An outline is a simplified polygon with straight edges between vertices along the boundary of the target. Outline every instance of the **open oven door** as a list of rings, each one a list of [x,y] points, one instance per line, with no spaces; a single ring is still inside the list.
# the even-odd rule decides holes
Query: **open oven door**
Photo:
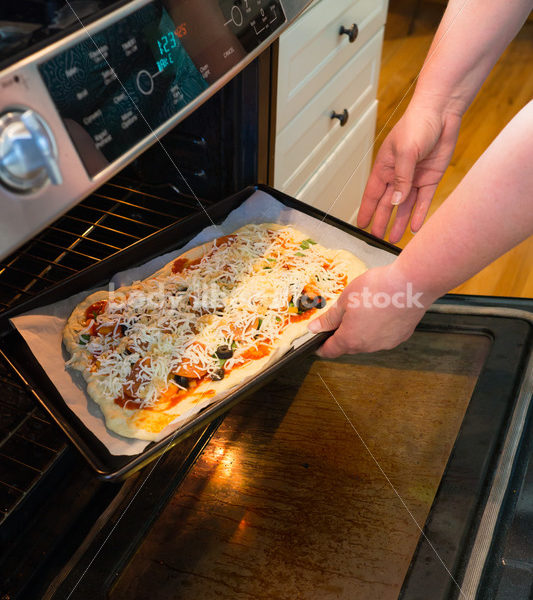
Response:
[[[103,597],[114,600],[150,598],[374,598],[410,600],[464,598],[528,598],[529,591],[531,516],[532,471],[529,460],[533,443],[530,408],[533,386],[533,301],[460,296],[449,295],[437,303],[424,318],[412,338],[394,350],[325,360],[307,353],[276,373],[276,377],[198,434],[129,479],[91,528],[58,576],[51,582],[45,599]]]

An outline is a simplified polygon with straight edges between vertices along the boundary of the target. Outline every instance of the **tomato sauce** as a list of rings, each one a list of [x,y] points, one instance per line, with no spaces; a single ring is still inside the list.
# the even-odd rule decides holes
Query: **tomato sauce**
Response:
[[[151,409],[160,411],[167,410],[173,407],[186,397],[185,396],[188,392],[188,390],[182,390],[176,385],[172,383],[169,383],[167,390],[163,392],[159,398],[156,406]]]
[[[317,310],[316,308],[313,308],[299,314],[290,314],[289,317],[290,322],[297,322],[305,320],[310,318]]]
[[[186,398],[197,386],[191,383],[191,387],[187,390],[183,390],[173,383],[169,383],[167,390],[162,393],[157,402],[157,405],[145,407],[145,410],[150,410],[155,412],[159,412],[171,409]],[[142,401],[137,398],[133,398],[121,396],[114,400],[115,404],[123,408],[131,410],[136,410],[140,409],[142,405]],[[216,395],[214,388],[203,392],[197,401],[212,397]]]
[[[104,312],[107,306],[107,300],[102,300],[96,302],[91,305],[86,309],[85,316],[86,322],[92,319],[96,319],[98,315]]]
[[[115,403],[122,407],[132,409],[139,408],[143,402],[137,397],[137,393],[143,381],[141,374],[143,367],[148,367],[151,365],[151,361],[150,357],[145,357],[138,360],[133,366],[130,373],[127,378],[126,382],[123,386],[122,395],[114,400]]]
[[[190,260],[186,258],[177,258],[174,262],[172,268],[172,273],[175,274],[181,273],[186,270],[200,263],[203,257],[199,257],[193,260]]]
[[[190,268],[200,263],[203,257],[199,257],[193,260],[189,260],[188,258],[179,258],[175,259],[171,270],[173,274],[181,273],[185,270]],[[219,247],[224,244],[229,244],[233,243],[236,239],[236,235],[228,235],[217,238],[213,241],[216,247]],[[206,256],[207,257],[212,254],[213,250]]]
[[[142,402],[138,399],[133,399],[128,397],[120,396],[114,399],[114,403],[123,408],[133,410],[141,408]]]
[[[181,273],[184,269],[188,262],[189,262],[188,259],[182,258],[177,258],[174,262],[172,268],[172,273],[174,274]]]
[[[224,244],[228,244],[229,245],[233,243],[236,239],[236,235],[226,235],[215,239],[214,242],[217,247],[219,247]]]
[[[107,300],[102,300],[94,303],[87,308],[85,312],[85,324],[87,324],[92,320],[94,321],[89,332],[90,336],[94,336],[100,333],[105,335],[112,332],[114,328],[114,325],[101,325],[96,323],[96,317],[104,312],[108,304]]]

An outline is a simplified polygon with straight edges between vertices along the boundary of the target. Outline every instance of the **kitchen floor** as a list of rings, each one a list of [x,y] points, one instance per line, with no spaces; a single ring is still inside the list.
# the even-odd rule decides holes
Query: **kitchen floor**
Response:
[[[449,167],[438,188],[429,214],[437,209],[503,127],[533,96],[533,22],[530,18],[495,66],[464,118],[457,146]],[[436,1],[416,0],[391,0],[385,33],[378,95],[379,105],[374,154],[408,104],[413,90],[410,86],[419,72],[444,9],[444,3]],[[456,293],[525,297],[533,297],[533,236],[455,289]],[[413,236],[408,231],[398,245],[404,247]]]

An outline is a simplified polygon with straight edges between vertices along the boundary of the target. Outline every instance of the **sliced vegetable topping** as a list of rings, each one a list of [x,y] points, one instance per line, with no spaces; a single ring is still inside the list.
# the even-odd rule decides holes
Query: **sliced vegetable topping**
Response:
[[[220,345],[217,349],[215,353],[218,358],[221,359],[225,360],[231,358],[233,355],[233,350],[227,345]]]
[[[91,337],[90,334],[86,333],[80,335],[80,339],[79,344],[81,345],[85,345],[89,342]]]
[[[318,295],[313,296],[306,293],[303,293],[298,300],[297,306],[299,312],[304,312],[311,309],[316,308],[324,308],[326,304],[326,300],[322,296]]]
[[[187,389],[189,388],[189,379],[186,377],[180,375],[174,374],[173,378],[177,385],[182,388]]]
[[[220,368],[213,372],[210,376],[211,380],[215,381],[219,381],[223,379],[225,375],[225,373],[224,368]]]
[[[306,239],[301,242],[300,247],[301,248],[305,250],[309,249],[310,245],[314,245],[317,243],[311,239]]]

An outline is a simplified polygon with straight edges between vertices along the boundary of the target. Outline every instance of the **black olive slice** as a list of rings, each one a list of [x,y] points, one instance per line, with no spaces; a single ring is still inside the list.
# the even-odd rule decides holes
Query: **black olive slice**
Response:
[[[123,336],[125,336],[128,331],[129,328],[128,327],[126,324],[120,324],[119,326]]]
[[[187,389],[189,388],[189,379],[186,377],[178,375],[174,375],[173,377],[175,382],[181,387]]]
[[[233,355],[233,350],[228,345],[224,344],[225,345],[221,345],[216,349],[215,353],[218,358],[221,359],[225,360],[231,358]]]
[[[321,296],[319,295],[315,297],[316,307],[316,308],[321,309],[325,307],[326,305],[326,300]]]
[[[304,312],[313,308],[317,308],[319,309],[324,308],[326,304],[326,300],[322,296],[318,295],[312,297],[305,293],[300,296],[297,303],[297,307],[299,312]]]
[[[220,368],[210,375],[211,380],[215,381],[219,381],[223,379],[224,378],[225,372],[223,368]]]

